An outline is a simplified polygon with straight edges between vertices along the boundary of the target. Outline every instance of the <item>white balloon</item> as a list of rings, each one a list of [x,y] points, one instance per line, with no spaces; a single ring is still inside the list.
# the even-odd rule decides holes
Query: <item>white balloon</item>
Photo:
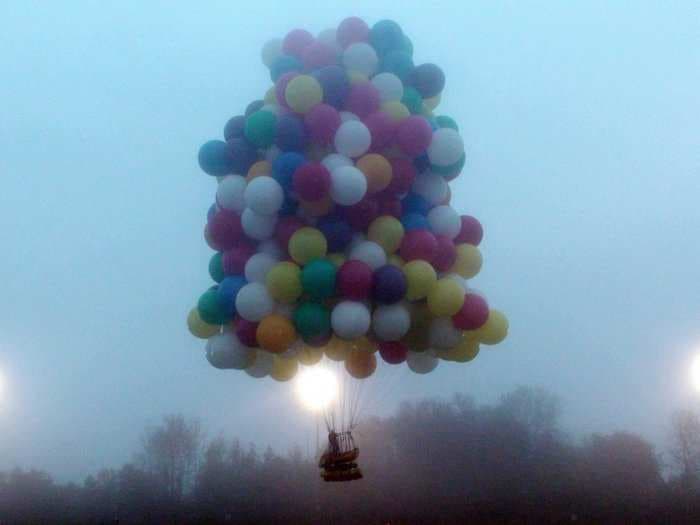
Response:
[[[448,166],[457,163],[464,153],[464,144],[462,139],[458,132],[451,128],[439,128],[433,132],[432,139],[427,151],[428,156],[431,163],[438,166]]]
[[[275,38],[270,40],[269,40],[262,46],[261,54],[262,61],[269,69],[278,57],[282,55],[282,39]]]
[[[376,71],[379,61],[376,53],[373,47],[367,43],[363,42],[354,43],[347,47],[343,53],[342,60],[346,70],[350,72],[355,71],[363,74],[367,76],[371,76]]]
[[[413,191],[427,200],[431,205],[436,205],[444,201],[448,195],[449,188],[446,180],[439,174],[428,171],[424,173],[417,175],[412,187]]]
[[[284,255],[283,251],[276,240],[273,238],[262,241],[258,246],[258,251],[266,254],[278,260],[282,259]]]
[[[250,238],[258,240],[265,240],[271,237],[274,232],[277,220],[277,215],[262,215],[255,212],[251,208],[246,208],[241,215],[241,222],[244,233]]]
[[[409,351],[407,355],[407,366],[414,372],[420,374],[426,374],[434,370],[438,365],[439,359],[428,351],[424,352],[417,352]]]
[[[279,262],[279,259],[264,252],[258,252],[248,259],[245,265],[244,272],[245,277],[248,282],[256,282],[265,283],[267,275],[272,267]]]
[[[353,166],[341,166],[331,172],[331,183],[330,194],[332,199],[337,203],[346,206],[352,205],[360,202],[366,193],[367,187],[367,181],[365,176],[360,170]]]
[[[371,143],[371,135],[369,129],[360,121],[350,120],[341,124],[337,130],[334,137],[334,143],[336,151],[341,154],[351,158],[359,157],[368,151]]]
[[[275,179],[270,176],[260,176],[252,179],[248,184],[244,194],[245,202],[246,206],[255,212],[262,215],[271,215],[277,213],[281,207],[284,201],[284,192],[281,186]]]
[[[330,172],[339,167],[344,166],[352,166],[354,165],[352,160],[346,156],[334,153],[328,155],[322,159],[321,164]]]
[[[427,219],[433,233],[437,235],[443,235],[453,239],[458,235],[461,229],[461,217],[451,206],[447,205],[433,207],[428,214]]]
[[[376,87],[379,92],[381,102],[394,101],[400,101],[403,96],[403,85],[399,77],[392,73],[385,72],[375,75],[371,80],[372,84]]]
[[[384,341],[396,341],[402,338],[408,332],[411,322],[410,314],[405,305],[399,303],[391,305],[383,305],[376,308],[372,316],[372,325],[373,331],[377,339]]]
[[[268,162],[273,163],[276,158],[281,154],[281,150],[275,145],[271,145],[266,151],[265,154],[265,158]]]
[[[370,326],[371,319],[369,310],[362,302],[346,301],[342,301],[333,308],[331,315],[331,323],[334,333],[339,337],[343,339],[355,339],[366,334]]]
[[[294,310],[295,310],[294,305],[290,304],[281,303],[277,303],[275,307],[274,312],[286,318],[291,320],[293,318]]]
[[[252,365],[245,369],[245,372],[250,376],[254,378],[262,378],[268,376],[272,370],[273,360],[273,354],[264,350],[258,349],[255,355],[255,360]]]
[[[244,345],[232,331],[225,331],[209,338],[206,345],[206,354],[207,358],[212,365],[218,368],[227,369],[244,369],[251,365],[254,358],[254,350]]]
[[[335,28],[330,28],[322,31],[317,35],[317,40],[330,47],[339,55],[342,50],[337,40],[337,32]]]
[[[245,207],[244,193],[246,189],[247,183],[244,177],[240,175],[229,175],[221,179],[218,185],[216,195],[216,203],[222,208],[241,213]]]
[[[349,121],[360,121],[361,119],[355,114],[349,111],[340,111],[339,114],[342,123]]]
[[[454,325],[451,318],[445,317],[433,319],[431,322],[429,330],[429,338],[430,346],[439,349],[450,349],[455,347],[462,341],[462,332],[457,328]]]
[[[351,241],[348,246],[346,250],[346,255],[350,256],[349,255],[356,246],[366,241],[366,237],[362,232],[357,232],[353,234]]]
[[[348,258],[350,260],[358,260],[364,262],[373,270],[375,270],[386,264],[386,253],[380,245],[372,241],[364,241],[355,245],[350,251]]]
[[[236,297],[235,305],[237,313],[244,319],[253,322],[258,322],[273,311],[275,305],[274,301],[268,293],[265,285],[261,283],[256,282],[249,283],[242,287]]]

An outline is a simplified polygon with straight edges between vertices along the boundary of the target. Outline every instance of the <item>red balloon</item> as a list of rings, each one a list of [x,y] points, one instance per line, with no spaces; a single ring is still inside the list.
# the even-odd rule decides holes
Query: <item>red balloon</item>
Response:
[[[377,111],[364,118],[363,122],[369,130],[371,135],[371,144],[370,149],[374,152],[380,152],[391,144],[393,140],[396,127],[396,124],[390,116],[385,112],[381,111]]]
[[[255,244],[246,240],[241,240],[232,247],[223,253],[222,260],[222,264],[225,275],[240,275],[244,273],[245,265],[250,257],[255,254],[257,250]]]
[[[340,295],[346,298],[356,300],[362,300],[367,298],[372,294],[373,276],[373,272],[370,266],[361,261],[355,260],[348,260],[339,269],[337,273],[336,282],[337,289]]]
[[[286,101],[285,94],[286,88],[290,81],[297,76],[299,76],[297,72],[292,71],[285,73],[278,78],[275,84],[275,93],[278,104],[285,108],[290,109]]]
[[[301,53],[302,62],[306,71],[310,71],[316,69],[336,63],[336,54],[334,49],[322,42],[314,41],[303,49]]]
[[[402,212],[402,206],[401,202],[398,198],[394,197],[381,197],[379,200],[379,215],[388,215],[400,219]]]
[[[428,147],[432,139],[432,128],[425,118],[413,115],[406,118],[399,122],[396,129],[396,145],[407,155],[413,157],[417,156],[425,151]]]
[[[282,248],[286,251],[291,236],[298,230],[306,225],[303,220],[296,216],[285,216],[278,220],[275,231],[275,237]]]
[[[416,176],[416,170],[412,162],[405,158],[398,157],[390,159],[390,163],[392,167],[392,179],[389,185],[384,191],[384,193],[398,196],[407,193],[413,184]]]
[[[408,351],[408,347],[405,343],[398,341],[393,341],[389,342],[379,342],[379,352],[384,361],[390,364],[402,364],[406,359]]]
[[[316,105],[305,115],[304,120],[310,136],[313,142],[322,145],[329,145],[333,140],[336,132],[341,123],[340,115],[336,108],[327,104],[322,103]]]
[[[239,317],[237,317],[235,321],[235,332],[240,341],[245,345],[251,347],[257,347],[258,345],[256,334],[258,323],[249,321]]]
[[[285,54],[301,57],[305,48],[314,42],[314,38],[312,34],[303,29],[294,29],[287,34],[284,38],[282,48]]]
[[[350,17],[343,20],[338,26],[336,39],[342,48],[345,48],[354,43],[368,41],[369,35],[369,27],[363,20],[357,17]]]
[[[461,215],[461,229],[457,237],[455,237],[454,242],[458,244],[462,243],[466,243],[478,246],[483,238],[483,229],[481,223],[474,217],[465,215]]]
[[[400,255],[406,262],[419,259],[431,262],[436,254],[438,243],[436,238],[430,231],[423,229],[409,230],[404,236],[400,248]]]
[[[378,89],[370,82],[366,82],[352,85],[345,101],[345,109],[353,113],[362,119],[375,112],[380,108],[380,95]]]
[[[356,204],[344,208],[343,213],[346,220],[354,230],[362,231],[366,229],[373,220],[379,216],[379,205],[377,199],[366,197]]]
[[[455,246],[453,242],[449,237],[442,235],[436,236],[437,244],[437,250],[431,262],[436,271],[445,272],[451,268],[455,261],[457,255]]]
[[[233,247],[239,240],[243,234],[240,216],[232,211],[224,209],[220,209],[210,219],[207,226],[209,237],[213,244],[223,251]]]
[[[489,315],[489,308],[487,302],[480,296],[476,294],[471,294],[467,293],[463,304],[461,308],[452,318],[455,327],[465,330],[474,330],[480,328],[487,322]]]
[[[331,183],[330,173],[326,167],[320,163],[307,163],[302,165],[294,172],[293,179],[293,189],[303,201],[317,201],[326,197],[330,189]]]

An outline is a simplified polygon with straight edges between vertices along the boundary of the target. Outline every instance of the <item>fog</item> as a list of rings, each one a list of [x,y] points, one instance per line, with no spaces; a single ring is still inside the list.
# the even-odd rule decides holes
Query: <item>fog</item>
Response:
[[[199,144],[220,136],[225,121],[268,90],[270,79],[258,56],[263,42],[300,26],[316,33],[350,15],[398,21],[413,41],[418,61],[435,61],[446,72],[447,82],[440,110],[458,121],[467,147],[467,168],[453,184],[453,205],[484,223],[484,270],[473,282],[511,321],[509,338],[465,366],[442,366],[425,377],[407,373],[366,414],[392,415],[401,402],[465,392],[483,403],[495,403],[502,394],[522,384],[543,386],[559,397],[564,408],[561,430],[573,437],[623,429],[642,435],[660,448],[667,445],[672,411],[698,404],[689,376],[690,361],[700,349],[700,244],[700,165],[698,8],[696,3],[524,2],[205,2],[12,2],[0,5],[0,276],[0,470],[17,466],[42,468],[60,480],[80,480],[103,467],[122,465],[138,448],[143,430],[171,412],[200,419],[207,430],[283,451],[307,444],[315,421],[298,403],[289,385],[212,369],[203,357],[203,344],[189,335],[184,320],[195,299],[210,283],[205,269],[211,253],[201,235],[216,183],[196,166]]]

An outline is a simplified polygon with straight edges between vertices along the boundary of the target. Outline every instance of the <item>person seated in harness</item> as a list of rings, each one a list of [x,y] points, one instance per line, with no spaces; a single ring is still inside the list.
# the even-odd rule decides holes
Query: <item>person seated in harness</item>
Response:
[[[353,462],[359,457],[359,450],[356,446],[349,432],[340,434],[334,431],[330,431],[328,437],[329,444],[327,450],[321,457],[319,463],[319,467],[329,470],[346,470],[358,466]]]

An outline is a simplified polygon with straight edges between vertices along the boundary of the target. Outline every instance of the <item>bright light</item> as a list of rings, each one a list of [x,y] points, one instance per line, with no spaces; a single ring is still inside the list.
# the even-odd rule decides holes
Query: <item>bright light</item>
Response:
[[[4,393],[5,383],[3,375],[1,369],[0,372],[0,402],[2,402]]]
[[[338,391],[338,384],[336,376],[330,371],[321,367],[313,367],[300,372],[297,378],[296,388],[301,402],[307,408],[313,411],[319,411],[325,408],[337,397]]]
[[[700,354],[694,358],[690,368],[690,374],[691,380],[693,385],[696,390],[700,391]]]

